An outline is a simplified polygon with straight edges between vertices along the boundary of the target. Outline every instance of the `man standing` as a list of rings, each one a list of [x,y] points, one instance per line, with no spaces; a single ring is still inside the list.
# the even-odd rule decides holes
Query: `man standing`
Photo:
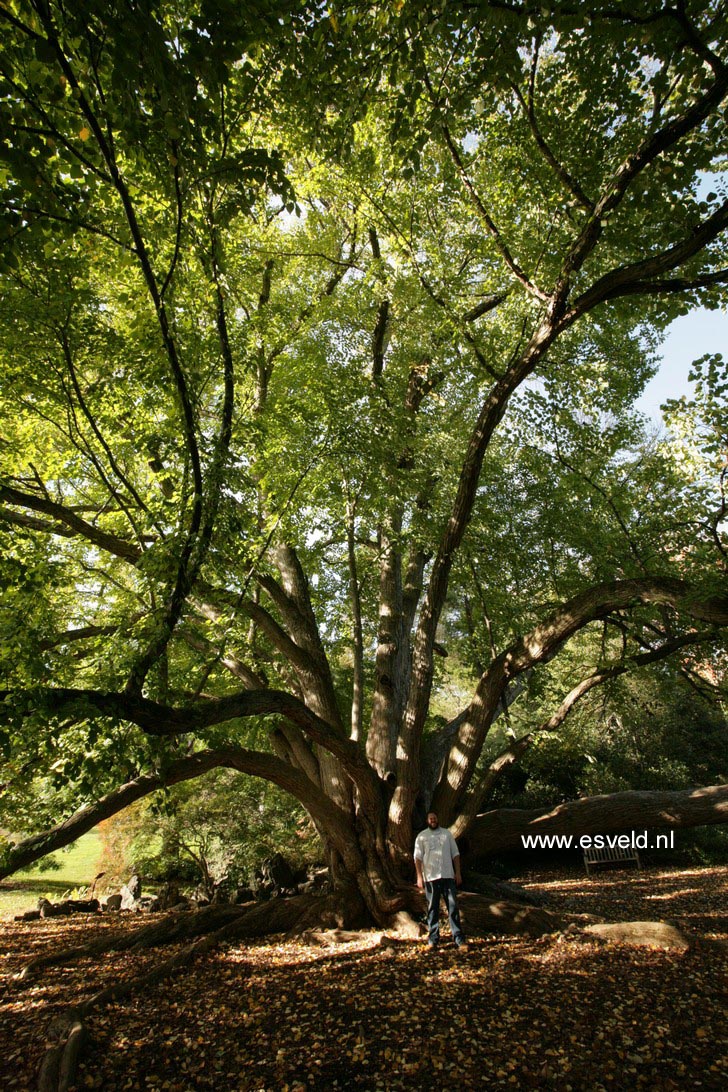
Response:
[[[439,941],[439,910],[441,896],[446,900],[450,926],[456,946],[461,949],[466,943],[461,926],[456,889],[462,882],[459,851],[455,840],[449,830],[440,827],[437,814],[431,811],[427,816],[427,828],[416,837],[414,853],[418,889],[425,891],[428,906],[427,921],[429,929],[429,948],[434,951]]]

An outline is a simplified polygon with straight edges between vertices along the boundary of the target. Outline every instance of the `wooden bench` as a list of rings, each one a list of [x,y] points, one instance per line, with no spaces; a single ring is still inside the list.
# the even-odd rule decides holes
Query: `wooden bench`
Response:
[[[592,867],[604,864],[618,864],[632,861],[636,863],[638,869],[642,869],[637,848],[603,847],[598,848],[590,847],[583,850],[583,856],[587,875],[589,875]]]

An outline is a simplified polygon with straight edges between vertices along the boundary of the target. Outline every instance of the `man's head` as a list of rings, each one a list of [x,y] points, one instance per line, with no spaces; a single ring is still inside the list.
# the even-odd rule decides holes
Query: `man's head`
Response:
[[[427,823],[429,828],[433,830],[438,829],[439,825],[438,815],[434,812],[429,812],[427,816]]]

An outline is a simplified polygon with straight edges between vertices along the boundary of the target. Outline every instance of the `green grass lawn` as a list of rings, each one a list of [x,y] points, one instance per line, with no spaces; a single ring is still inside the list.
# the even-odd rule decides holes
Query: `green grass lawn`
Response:
[[[91,885],[98,871],[98,862],[101,850],[100,834],[96,831],[89,831],[65,850],[51,856],[61,867],[47,872],[38,872],[37,868],[16,873],[0,883],[0,918],[6,918],[37,908],[37,900],[43,896],[56,901],[66,892]]]

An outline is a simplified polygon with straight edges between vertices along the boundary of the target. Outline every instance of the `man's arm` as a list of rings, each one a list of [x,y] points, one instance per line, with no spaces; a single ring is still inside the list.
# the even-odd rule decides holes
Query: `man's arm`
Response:
[[[424,878],[422,864],[422,859],[415,857],[415,865],[417,876],[417,886],[419,890],[424,890]]]
[[[416,882],[419,889],[424,891],[423,857],[424,856],[421,836],[418,835],[415,842],[414,853],[414,860],[417,878]]]
[[[459,887],[462,885],[462,879],[460,863],[460,858],[459,854],[453,857],[453,865],[456,885]]]
[[[459,850],[456,841],[449,831],[450,837],[451,854],[456,884],[459,888],[462,884],[462,879]]]

